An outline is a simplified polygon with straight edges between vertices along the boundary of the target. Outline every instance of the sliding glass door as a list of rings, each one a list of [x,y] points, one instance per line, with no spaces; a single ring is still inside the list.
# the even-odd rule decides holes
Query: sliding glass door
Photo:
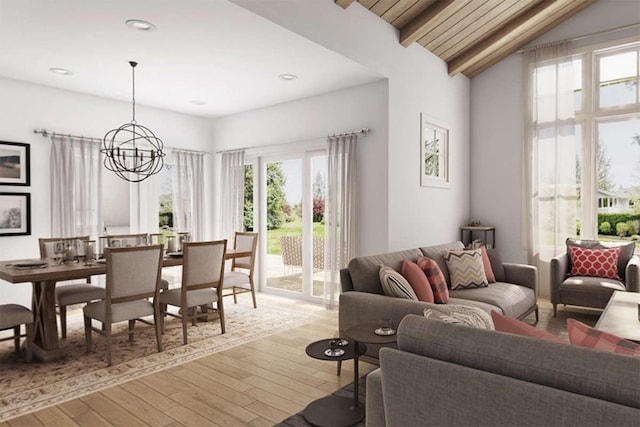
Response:
[[[327,163],[325,151],[308,151],[310,152],[259,157],[250,170],[254,184],[255,194],[251,193],[254,209],[254,222],[263,239],[260,256],[261,290],[265,292],[288,296],[300,299],[320,301],[323,294],[324,248],[324,204]]]

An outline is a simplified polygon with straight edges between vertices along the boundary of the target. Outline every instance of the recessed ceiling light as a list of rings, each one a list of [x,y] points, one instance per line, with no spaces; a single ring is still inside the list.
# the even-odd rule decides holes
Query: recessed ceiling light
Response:
[[[137,30],[146,31],[154,30],[156,29],[155,25],[149,22],[143,20],[135,19],[131,19],[126,21],[126,25],[127,25],[132,28]]]
[[[282,74],[278,76],[278,77],[283,80],[288,81],[296,80],[299,77],[293,74]]]
[[[71,75],[73,74],[70,70],[56,67],[51,67],[50,69],[49,67],[49,71],[55,74],[62,75]]]
[[[200,106],[207,104],[205,103],[207,102],[200,100],[192,100],[188,102],[193,105]]]

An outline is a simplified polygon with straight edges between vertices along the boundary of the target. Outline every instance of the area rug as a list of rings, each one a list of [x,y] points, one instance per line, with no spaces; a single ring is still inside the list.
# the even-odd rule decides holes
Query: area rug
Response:
[[[239,301],[238,305],[230,304],[225,305],[226,333],[222,336],[219,322],[201,322],[195,327],[189,326],[188,333],[189,344],[182,346],[182,327],[179,319],[167,318],[165,334],[163,338],[164,352],[157,353],[154,327],[137,323],[135,330],[135,341],[129,344],[126,330],[127,322],[114,325],[114,337],[112,347],[112,366],[107,368],[105,358],[105,339],[97,334],[93,334],[93,353],[85,354],[84,333],[81,311],[69,317],[68,338],[62,341],[62,347],[68,351],[68,357],[64,360],[45,363],[24,363],[24,359],[13,352],[13,341],[0,342],[0,422],[91,393],[149,374],[231,348],[260,338],[314,321],[318,318],[315,314],[282,307],[272,307],[262,304],[256,309]]]

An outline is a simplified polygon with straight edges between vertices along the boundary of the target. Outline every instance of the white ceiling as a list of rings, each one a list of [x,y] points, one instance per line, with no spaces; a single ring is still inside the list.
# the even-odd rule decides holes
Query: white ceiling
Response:
[[[83,93],[126,101],[131,101],[131,69],[128,62],[132,60],[139,63],[136,69],[136,103],[178,112],[209,117],[217,117],[276,104],[378,80],[381,76],[358,64],[225,0],[0,0],[0,76]],[[127,19],[143,19],[156,25],[156,31],[136,31],[124,24]],[[66,68],[74,73],[69,76],[56,75],[47,70],[52,67]],[[277,75],[291,73],[300,77],[293,81],[282,81]],[[192,99],[207,102],[202,106],[191,105]]]

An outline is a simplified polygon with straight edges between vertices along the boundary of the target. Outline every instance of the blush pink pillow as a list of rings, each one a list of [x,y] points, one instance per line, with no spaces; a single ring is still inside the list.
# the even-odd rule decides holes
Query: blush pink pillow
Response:
[[[434,296],[434,303],[446,304],[449,300],[449,296],[447,284],[443,274],[439,266],[433,259],[422,256],[418,256],[417,265],[421,268],[428,279],[432,291]]]
[[[417,264],[405,258],[402,263],[401,274],[410,284],[419,300],[432,303],[434,302],[434,295],[429,282],[425,273]]]
[[[562,339],[546,331],[527,324],[517,319],[506,316],[493,310],[492,309],[491,315],[494,325],[496,331],[509,333],[524,336],[541,339],[554,342],[565,343]]]
[[[576,345],[595,349],[638,357],[640,357],[640,345],[629,340],[624,339],[612,334],[598,330],[574,319],[567,319],[567,327],[570,343]]]
[[[481,250],[482,260],[485,273],[488,283],[495,283],[496,279],[492,269],[490,261],[488,256],[486,247],[482,245]]]

